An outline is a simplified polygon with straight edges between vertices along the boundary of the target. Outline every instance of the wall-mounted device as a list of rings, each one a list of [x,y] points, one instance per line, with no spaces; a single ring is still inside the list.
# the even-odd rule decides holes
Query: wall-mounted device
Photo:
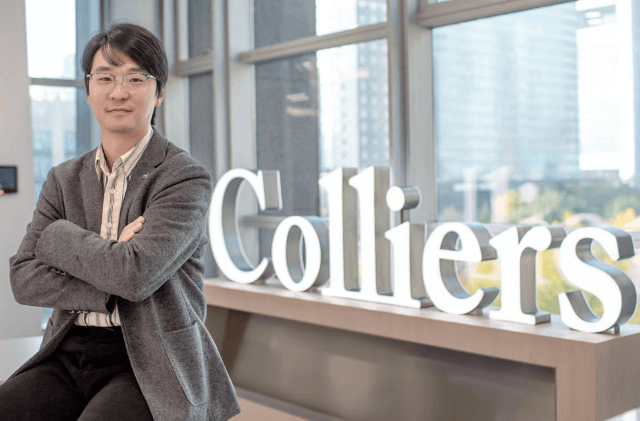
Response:
[[[0,190],[4,190],[4,193],[16,193],[18,180],[17,175],[17,166],[0,166]]]

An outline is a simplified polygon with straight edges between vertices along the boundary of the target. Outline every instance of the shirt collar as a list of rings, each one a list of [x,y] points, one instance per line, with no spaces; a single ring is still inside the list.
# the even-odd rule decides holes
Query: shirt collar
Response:
[[[153,130],[151,125],[146,135],[131,149],[117,159],[114,163],[111,171],[114,172],[122,165],[124,165],[126,175],[128,176],[139,157],[146,148],[153,134]],[[102,144],[97,149],[95,157],[95,167],[97,175],[100,180],[102,179],[102,174],[109,174],[109,170],[102,146]]]

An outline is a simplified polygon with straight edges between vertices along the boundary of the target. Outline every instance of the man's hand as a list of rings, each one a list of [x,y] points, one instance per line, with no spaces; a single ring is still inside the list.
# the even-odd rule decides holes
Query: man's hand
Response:
[[[142,226],[145,221],[144,217],[140,216],[135,220],[124,228],[117,242],[129,242],[134,237],[135,233],[138,233],[142,228]]]

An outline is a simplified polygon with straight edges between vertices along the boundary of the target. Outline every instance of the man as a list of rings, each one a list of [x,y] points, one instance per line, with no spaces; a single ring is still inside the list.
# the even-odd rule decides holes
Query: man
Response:
[[[15,299],[22,304],[54,308],[40,351],[0,386],[0,419],[7,420],[137,420],[226,420],[240,412],[233,386],[212,339],[204,326],[206,303],[203,292],[203,252],[206,242],[205,217],[211,197],[212,185],[210,174],[182,149],[167,141],[153,126],[155,109],[161,105],[168,73],[166,56],[160,41],[143,27],[121,23],[93,37],[85,48],[82,64],[86,77],[87,99],[101,128],[101,146],[77,159],[71,160],[51,169],[44,184],[34,215],[16,255],[11,258],[10,277]]]

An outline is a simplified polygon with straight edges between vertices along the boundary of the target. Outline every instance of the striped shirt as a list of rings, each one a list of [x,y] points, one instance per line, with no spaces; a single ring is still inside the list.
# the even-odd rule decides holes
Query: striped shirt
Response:
[[[131,174],[137,163],[148,145],[153,132],[150,126],[148,133],[130,150],[116,160],[110,173],[102,146],[97,149],[95,159],[95,167],[98,178],[102,181],[104,188],[101,229],[100,234],[101,238],[117,241],[120,212]],[[121,325],[117,305],[112,314],[83,311],[77,318],[75,324],[82,326],[93,326],[108,327]]]

